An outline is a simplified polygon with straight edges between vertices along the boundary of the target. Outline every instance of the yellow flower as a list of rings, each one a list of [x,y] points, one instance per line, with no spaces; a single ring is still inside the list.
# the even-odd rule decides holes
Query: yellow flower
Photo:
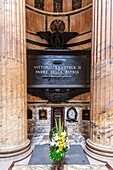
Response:
[[[59,152],[60,151],[63,149],[59,148]]]
[[[64,145],[65,141],[58,141],[59,145]]]
[[[59,145],[63,142],[59,141],[58,141]]]
[[[63,135],[62,140],[65,140],[65,136],[64,137]]]
[[[63,145],[61,145],[63,144],[59,145],[59,150],[61,151],[63,149]]]

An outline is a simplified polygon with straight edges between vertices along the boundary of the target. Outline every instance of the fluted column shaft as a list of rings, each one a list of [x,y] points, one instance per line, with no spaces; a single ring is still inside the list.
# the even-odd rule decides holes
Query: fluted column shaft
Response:
[[[15,161],[22,159],[31,153],[30,144],[29,140],[27,138],[27,117],[26,113],[27,101],[26,71],[26,38],[25,33],[26,35],[25,18],[25,0],[1,0],[0,3],[0,160],[4,158],[7,159],[12,159]]]
[[[92,31],[92,46],[91,67],[91,120],[90,139],[87,140],[86,151],[89,155],[97,159],[101,160],[105,162],[107,161],[107,159],[113,160],[113,0],[93,0],[93,10]]]

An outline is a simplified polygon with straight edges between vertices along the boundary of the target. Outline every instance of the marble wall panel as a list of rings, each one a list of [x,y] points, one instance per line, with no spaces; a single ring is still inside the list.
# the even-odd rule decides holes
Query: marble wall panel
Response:
[[[26,0],[26,4],[27,4],[34,7],[35,5],[34,1],[35,3],[35,0]]]
[[[79,17],[81,17],[80,24],[80,33],[86,32],[90,30],[92,30],[92,8],[88,10],[83,12],[82,14],[81,12],[81,16]],[[85,27],[85,31],[84,29]]]
[[[49,107],[29,107],[29,109],[31,109],[33,113],[33,115],[32,119],[29,119],[28,122],[28,133],[30,134],[45,133],[49,133],[51,124],[51,108]],[[39,120],[39,109],[47,109],[47,120]]]
[[[84,7],[90,4],[91,2],[92,4],[92,0],[82,0],[82,7]]]
[[[83,33],[79,34],[80,35],[70,40],[67,44],[78,43],[83,41],[90,40],[92,35],[91,32],[91,30],[87,31],[86,33],[82,34]],[[84,45],[84,44],[83,43],[83,45]]]
[[[85,107],[75,107],[75,108],[77,112],[77,122],[72,122],[66,121],[67,119],[67,111],[69,108],[70,107],[65,107],[65,124],[68,128],[69,133],[75,133],[73,134],[78,133],[80,133],[84,135],[89,135],[89,121],[85,120],[82,120],[82,110],[87,108]],[[89,107],[88,108],[89,110]]]
[[[81,34],[80,29],[79,25],[80,26],[81,15],[78,14],[70,16],[70,31],[73,32],[78,32],[80,35],[80,32]]]
[[[92,28],[92,23],[91,22],[92,18],[91,20],[92,16],[92,9],[90,9],[88,10],[83,12],[79,14],[73,15],[70,16],[70,31],[74,32],[78,32],[79,34],[83,33],[87,33],[86,32],[91,30]],[[82,39],[81,40],[82,42]]]
[[[53,0],[44,0],[44,9],[45,11],[49,11],[50,12],[51,11],[52,13],[53,9]]]
[[[63,0],[63,12],[72,11],[72,0],[65,0],[67,1]]]
[[[38,36],[37,35],[32,33],[33,32],[27,31],[26,36],[27,39],[32,41],[39,42],[44,43],[42,44],[47,44],[47,41],[43,39],[42,39]]]
[[[29,110],[30,108],[33,112],[33,116],[32,119],[28,119],[28,131],[29,135],[37,135],[39,133],[49,133],[51,126],[51,107],[37,107],[29,106]],[[85,136],[88,136],[89,134],[89,128],[90,124],[89,121],[85,120],[82,120],[82,110],[87,108],[88,109],[89,109],[89,105],[88,107],[82,106],[84,107],[75,107],[75,108],[77,111],[77,122],[70,121],[72,122],[67,121],[67,110],[71,107],[65,107],[65,111],[64,120],[65,118],[64,124],[68,127],[68,131],[70,134],[74,134],[79,133]],[[39,120],[39,109],[47,109],[47,120]]]
[[[45,31],[45,16],[37,13],[35,13],[32,11],[26,9],[26,19],[27,31],[29,31],[33,33],[37,33],[39,31]]]

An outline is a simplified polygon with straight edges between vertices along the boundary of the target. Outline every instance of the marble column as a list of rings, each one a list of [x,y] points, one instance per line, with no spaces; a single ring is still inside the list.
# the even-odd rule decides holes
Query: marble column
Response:
[[[87,140],[85,151],[88,155],[96,159],[106,162],[109,160],[113,160],[113,0],[93,0],[93,10],[92,31],[92,46],[91,67],[91,120],[90,139]]]
[[[25,0],[1,0],[0,3],[0,160],[9,160],[18,161],[30,155],[32,151],[30,146],[30,142],[27,137],[27,100],[27,95],[26,66],[26,36],[25,17]]]

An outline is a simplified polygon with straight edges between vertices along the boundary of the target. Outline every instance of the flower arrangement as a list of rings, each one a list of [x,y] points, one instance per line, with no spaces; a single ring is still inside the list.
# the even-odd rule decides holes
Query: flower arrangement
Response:
[[[58,161],[60,160],[65,156],[66,150],[70,148],[68,140],[68,132],[64,131],[66,130],[63,131],[63,123],[61,126],[61,119],[59,119],[59,130],[58,127],[57,122],[55,118],[56,132],[52,129],[51,128],[52,136],[50,143],[49,157],[51,161]]]

